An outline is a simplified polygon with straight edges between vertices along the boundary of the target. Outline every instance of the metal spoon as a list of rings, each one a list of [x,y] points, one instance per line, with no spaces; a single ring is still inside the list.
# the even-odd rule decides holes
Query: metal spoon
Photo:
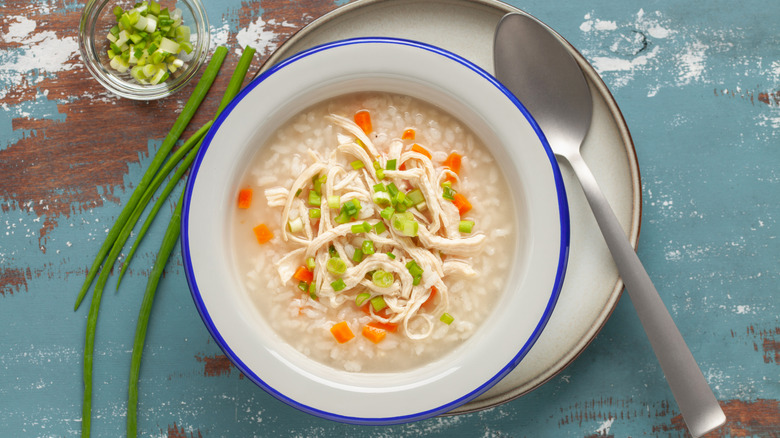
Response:
[[[643,266],[580,152],[580,148],[590,127],[593,105],[589,87],[582,71],[574,58],[552,30],[532,17],[516,13],[504,15],[497,27],[494,44],[495,75],[525,106],[540,126],[556,156],[569,162],[580,183],[618,268],[619,272],[652,346],[690,432],[694,436],[700,436],[724,423],[726,418],[713,393]]]

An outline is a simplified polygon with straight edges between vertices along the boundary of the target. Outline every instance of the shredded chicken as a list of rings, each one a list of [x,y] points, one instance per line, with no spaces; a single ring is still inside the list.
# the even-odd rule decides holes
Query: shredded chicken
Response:
[[[319,300],[317,306],[327,305],[334,308],[354,302],[358,294],[368,293],[372,299],[381,296],[387,308],[378,311],[368,304],[368,313],[373,320],[400,325],[405,335],[413,340],[429,337],[434,329],[434,321],[447,310],[449,293],[446,279],[451,276],[473,276],[477,274],[467,262],[467,258],[480,253],[486,236],[479,232],[464,234],[459,231],[460,214],[453,202],[442,197],[442,184],[447,180],[458,182],[458,174],[418,152],[405,150],[401,140],[386,142],[378,148],[355,122],[339,115],[330,115],[329,119],[343,131],[335,135],[338,145],[327,158],[310,150],[307,155],[310,162],[290,187],[270,187],[265,190],[268,206],[280,209],[283,239],[292,243],[296,248],[274,264],[283,283],[290,282],[298,266],[313,260],[313,295]],[[410,205],[396,199],[377,198],[377,187],[389,189],[391,185],[404,195],[418,188],[425,201]],[[339,257],[347,267],[343,273],[335,274],[326,268],[331,257]],[[392,283],[385,285],[372,280],[372,275],[378,271],[392,275]],[[373,250],[356,257],[355,253],[367,239],[372,242]],[[424,305],[435,289],[437,296],[434,306]],[[388,169],[388,160],[395,160],[395,168]],[[291,223],[302,225],[294,228]]]

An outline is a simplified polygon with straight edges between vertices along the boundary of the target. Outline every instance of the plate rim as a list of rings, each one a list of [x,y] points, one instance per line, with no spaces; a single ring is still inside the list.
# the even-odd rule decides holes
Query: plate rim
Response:
[[[625,119],[613,95],[601,77],[583,55],[569,42],[548,25],[533,15],[512,5],[496,0],[435,0],[440,3],[461,5],[486,8],[496,13],[520,13],[534,18],[552,30],[575,58],[591,84],[595,87],[605,102],[614,121],[623,143],[631,176],[631,218],[628,238],[632,247],[637,250],[641,228],[642,206],[641,174],[634,143]],[[484,399],[476,399],[453,410],[444,415],[454,415],[479,411],[500,405],[526,395],[551,380],[570,365],[585,351],[605,325],[614,311],[622,295],[624,286],[622,279],[618,276],[606,304],[593,324],[573,350],[554,363],[548,372],[539,374],[524,384],[513,389]],[[328,22],[360,11],[399,0],[355,0],[332,10],[316,18],[293,33],[290,37],[277,47],[261,65],[256,75],[295,53],[287,53],[288,49]]]

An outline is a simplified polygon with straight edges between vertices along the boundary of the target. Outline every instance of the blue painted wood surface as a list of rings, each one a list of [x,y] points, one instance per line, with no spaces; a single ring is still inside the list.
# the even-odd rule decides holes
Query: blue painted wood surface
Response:
[[[780,246],[778,239],[780,198],[780,3],[773,1],[609,1],[513,0],[512,4],[540,18],[568,39],[594,66],[614,94],[634,138],[642,176],[643,214],[639,253],[730,420],[711,436],[778,436],[780,426]],[[168,128],[154,117],[182,108],[184,96],[169,99],[165,104],[129,102],[109,96],[89,77],[78,56],[77,27],[83,1],[45,0],[0,0],[0,285],[0,436],[71,436],[80,434],[82,361],[86,306],[74,312],[71,307],[91,260]],[[200,321],[189,294],[177,249],[160,286],[149,327],[140,384],[139,429],[144,436],[191,437],[254,436],[464,436],[682,436],[686,434],[675,403],[626,295],[598,337],[574,363],[545,385],[522,398],[485,411],[391,427],[345,426],[303,414],[269,396],[231,367]],[[121,436],[125,431],[127,379],[134,328],[142,292],[165,224],[157,221],[119,293],[110,279],[103,302],[95,352],[94,436]],[[263,59],[298,28],[344,2],[309,0],[303,2],[215,0],[206,2],[215,41],[234,49],[251,43]],[[112,124],[143,120],[145,133],[111,138]]]

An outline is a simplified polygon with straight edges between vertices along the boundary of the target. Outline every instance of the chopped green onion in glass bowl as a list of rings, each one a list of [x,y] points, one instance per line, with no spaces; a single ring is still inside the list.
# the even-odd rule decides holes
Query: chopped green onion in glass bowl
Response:
[[[93,0],[88,2],[82,13],[79,31],[79,41],[82,60],[94,78],[109,91],[119,96],[136,100],[151,100],[163,98],[184,87],[196,74],[206,59],[210,42],[208,18],[200,0],[148,0],[142,1],[112,0]]]

